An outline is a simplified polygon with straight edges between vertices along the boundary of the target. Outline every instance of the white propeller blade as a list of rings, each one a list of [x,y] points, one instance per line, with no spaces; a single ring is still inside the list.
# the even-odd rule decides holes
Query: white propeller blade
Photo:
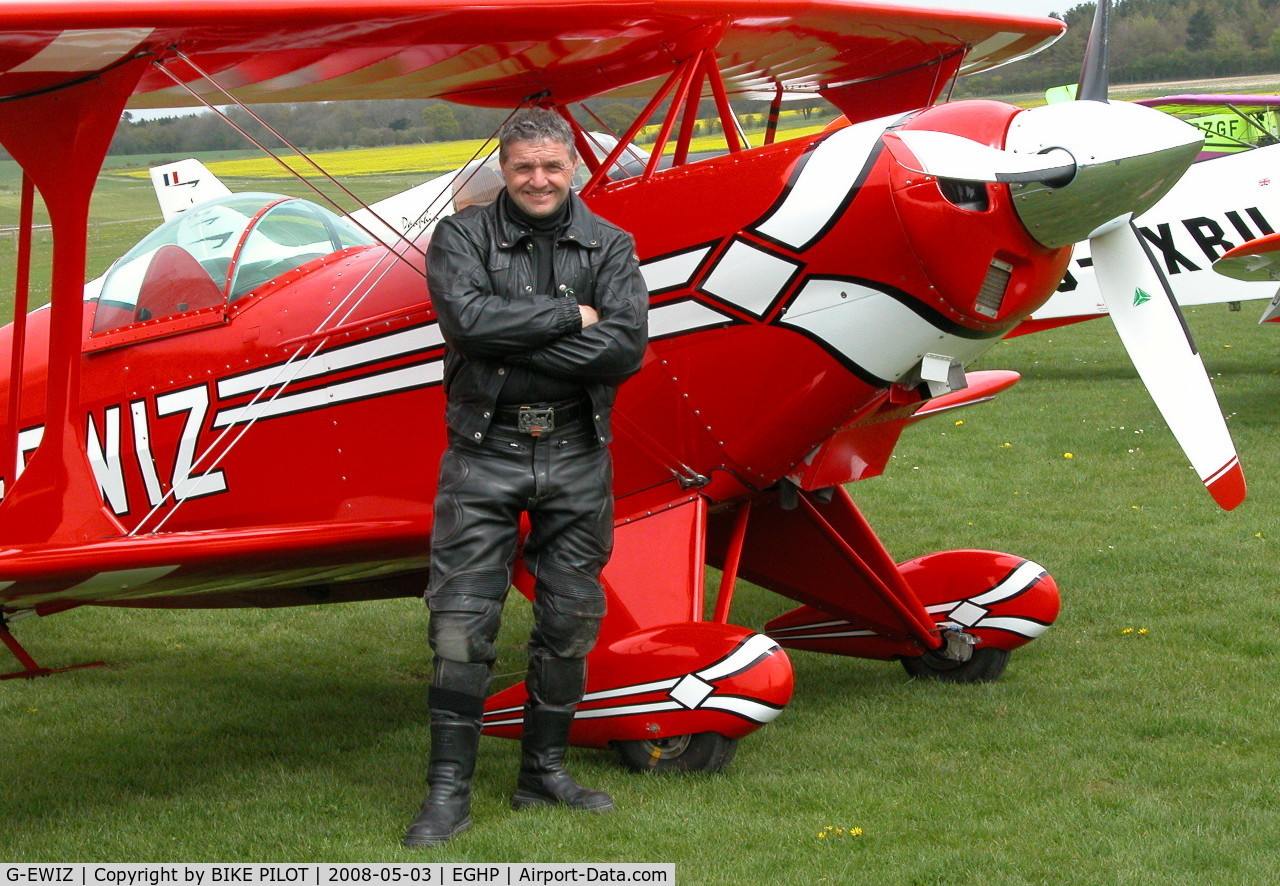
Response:
[[[1244,500],[1246,489],[1242,469],[1204,366],[1177,308],[1131,223],[1116,226],[1090,239],[1096,277],[1119,336],[1150,394],[1211,496],[1225,509],[1231,510]]]
[[[1064,185],[1075,173],[1076,165],[1071,153],[1060,148],[1034,154],[1022,154],[991,147],[955,134],[926,130],[902,130],[886,133],[883,140],[898,164],[914,172],[942,178],[986,182],[1050,182]]]

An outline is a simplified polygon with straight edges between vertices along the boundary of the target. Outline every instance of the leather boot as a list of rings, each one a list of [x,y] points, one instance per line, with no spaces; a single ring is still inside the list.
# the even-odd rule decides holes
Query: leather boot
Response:
[[[429,793],[403,839],[403,845],[409,848],[423,848],[441,845],[471,827],[470,804],[471,781],[474,772],[481,726],[478,721],[450,716],[440,716],[433,713],[431,723],[431,749],[428,773]]]
[[[583,788],[562,765],[575,708],[545,705],[525,705],[521,765],[512,804],[513,810],[548,805],[565,805],[574,809],[599,813],[614,811],[614,802],[606,792]]]

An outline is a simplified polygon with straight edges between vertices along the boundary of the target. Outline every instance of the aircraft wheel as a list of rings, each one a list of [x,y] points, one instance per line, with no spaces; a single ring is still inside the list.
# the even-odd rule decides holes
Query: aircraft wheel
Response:
[[[907,673],[914,677],[931,679],[960,684],[995,681],[1002,675],[1009,661],[1010,651],[991,647],[975,650],[968,662],[958,662],[940,657],[930,651],[919,657],[905,657],[900,660]]]
[[[614,745],[624,765],[637,772],[715,772],[724,768],[732,760],[739,740],[727,738],[715,732],[703,732],[657,739],[649,739],[617,741]]]

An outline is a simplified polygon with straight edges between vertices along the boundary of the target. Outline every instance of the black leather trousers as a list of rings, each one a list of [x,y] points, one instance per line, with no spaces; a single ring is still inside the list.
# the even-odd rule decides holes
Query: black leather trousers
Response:
[[[535,579],[534,626],[530,637],[528,688],[534,704],[572,705],[581,699],[585,677],[584,659],[595,643],[605,606],[599,575],[611,552],[613,515],[612,470],[608,450],[599,444],[590,421],[581,419],[536,438],[496,425],[480,443],[450,432],[449,446],[441,461],[431,553],[431,576],[426,598],[430,611],[429,638],[436,660],[430,700],[431,709],[479,719],[487,689],[503,603],[510,586],[521,514],[527,511],[531,528],[524,547],[525,564]]]

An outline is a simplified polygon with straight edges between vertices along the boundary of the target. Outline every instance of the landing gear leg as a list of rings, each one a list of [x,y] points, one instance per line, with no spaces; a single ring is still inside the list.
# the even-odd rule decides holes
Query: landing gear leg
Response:
[[[929,651],[918,657],[902,658],[901,662],[907,673],[914,677],[961,684],[996,681],[1003,673],[1011,655],[1009,651],[991,647],[974,650],[968,660],[963,662],[944,658],[933,651]]]
[[[101,661],[59,668],[46,668],[40,667],[9,630],[9,620],[0,612],[0,638],[23,667],[23,670],[0,675],[0,680],[5,680],[19,678],[31,678],[84,668],[93,667],[105,667],[105,662]]]

